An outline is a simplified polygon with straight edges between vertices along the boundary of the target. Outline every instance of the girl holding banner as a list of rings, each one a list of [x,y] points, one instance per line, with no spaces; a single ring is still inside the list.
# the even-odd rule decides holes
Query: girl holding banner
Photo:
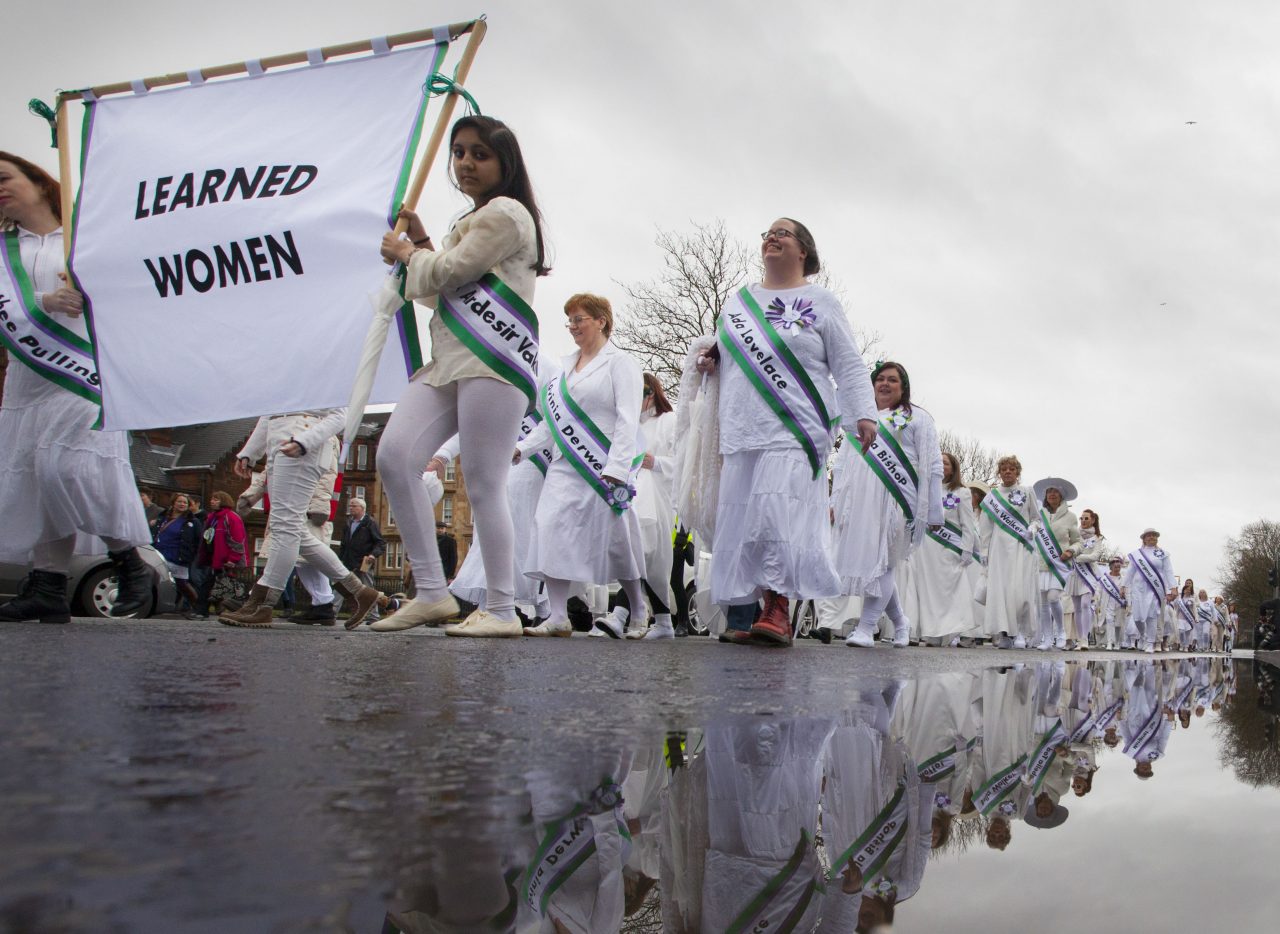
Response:
[[[1052,477],[1037,481],[1033,488],[1041,507],[1033,530],[1040,564],[1038,577],[1039,609],[1039,638],[1035,647],[1040,650],[1067,647],[1061,599],[1071,573],[1070,562],[1077,552],[1080,541],[1079,521],[1067,504],[1078,495],[1074,484],[1060,478]]]
[[[1096,513],[1090,509],[1084,509],[1080,515],[1079,526],[1080,541],[1072,558],[1072,571],[1067,580],[1067,595],[1072,599],[1073,611],[1071,615],[1072,631],[1068,632],[1068,648],[1087,649],[1089,636],[1094,626],[1096,602],[1100,597],[1100,588],[1098,564],[1107,558],[1107,548]]]
[[[990,491],[983,500],[979,522],[980,548],[986,567],[984,624],[987,635],[993,638],[999,648],[1024,648],[1032,631],[1037,589],[1037,561],[1030,518],[1034,507],[1031,490],[1019,484],[1022,467],[1017,457],[1007,456],[1000,459],[997,466],[1001,484]]]
[[[718,414],[719,446],[723,460],[718,484],[711,581],[712,600],[732,607],[723,641],[790,646],[789,599],[837,596],[842,590],[832,559],[825,462],[838,415],[862,448],[869,448],[876,435],[874,394],[843,308],[831,292],[806,280],[821,269],[816,245],[808,229],[790,218],[779,218],[762,236],[763,283],[743,287],[725,306],[718,319],[718,343],[699,358],[698,367],[705,373],[715,372],[721,358]],[[753,625],[736,607],[750,611],[763,595],[765,611]]]
[[[972,551],[976,548],[977,524],[971,504],[971,496],[963,481],[958,460],[952,453],[941,453],[943,494],[941,498],[943,528],[926,533],[925,540],[905,565],[908,574],[899,582],[906,615],[917,625],[921,640],[942,645],[954,645],[960,636],[972,636],[975,625],[973,593],[967,569],[973,562]]]
[[[556,457],[548,471],[536,512],[528,575],[545,581],[551,614],[541,625],[523,630],[529,636],[569,636],[572,632],[567,607],[572,582],[604,584],[617,580],[627,595],[630,611],[620,607],[595,625],[611,638],[622,638],[628,613],[642,622],[647,620],[642,582],[645,562],[640,523],[634,504],[634,476],[644,460],[640,444],[640,415],[644,383],[640,365],[609,341],[614,322],[608,299],[584,293],[572,296],[564,305],[570,332],[580,350],[562,359],[563,375],[549,383],[538,401],[543,422],[516,447],[518,462],[554,441]]]
[[[947,549],[963,554],[963,532],[957,520],[946,526],[944,513],[958,514],[964,498],[951,493],[951,510],[944,509],[941,486],[943,467],[935,423],[927,411],[911,403],[909,377],[903,365],[893,362],[880,362],[871,373],[879,418],[875,442],[864,454],[851,438],[840,450],[832,496],[835,519],[835,561],[843,592],[863,596],[858,626],[845,638],[848,646],[873,647],[880,616],[886,612],[894,626],[893,646],[905,647],[909,642],[910,622],[902,611],[893,571],[926,538],[926,531]]]
[[[520,636],[521,629],[514,607],[514,535],[507,494],[511,439],[518,436],[521,419],[537,395],[538,319],[531,307],[536,277],[546,274],[540,216],[517,140],[504,124],[490,117],[468,116],[456,122],[451,130],[451,168],[458,188],[473,201],[473,209],[459,220],[436,251],[417,216],[406,209],[409,241],[383,236],[382,256],[406,264],[405,298],[434,304],[436,312],[430,323],[432,359],[410,382],[390,419],[379,447],[379,470],[408,552],[419,594],[391,617],[399,630],[448,619],[459,611],[444,576],[433,528],[434,509],[421,478],[423,467],[450,436],[457,434],[478,536],[482,539],[487,603],[449,633],[460,636]]]
[[[135,548],[152,540],[137,491],[124,432],[91,430],[100,417],[101,392],[94,349],[88,338],[81,293],[66,283],[59,183],[34,163],[0,151],[0,254],[0,339],[17,365],[7,367],[0,421],[0,451],[5,452],[0,487],[0,515],[4,516],[4,534],[0,536],[0,561],[32,565],[32,571],[20,595],[0,608],[0,621],[70,622],[66,575],[80,533],[103,539],[116,569],[120,589],[110,615],[125,616],[145,609],[151,601],[152,573]]]

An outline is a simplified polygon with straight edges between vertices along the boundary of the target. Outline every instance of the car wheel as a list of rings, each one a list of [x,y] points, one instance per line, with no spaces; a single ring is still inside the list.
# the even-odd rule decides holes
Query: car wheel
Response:
[[[78,615],[93,618],[110,618],[110,612],[116,601],[118,592],[118,585],[114,569],[108,565],[97,569],[86,576],[81,583],[73,608]],[[124,618],[144,618],[150,615],[155,605],[155,597],[153,593],[145,611],[138,611]]]
[[[688,609],[688,624],[691,632],[696,635],[708,635],[708,631],[701,622],[695,598],[697,592],[695,583],[691,582],[685,586]]]

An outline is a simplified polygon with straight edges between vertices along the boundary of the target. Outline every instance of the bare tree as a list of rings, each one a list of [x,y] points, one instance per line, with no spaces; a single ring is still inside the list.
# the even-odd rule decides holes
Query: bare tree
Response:
[[[959,435],[951,430],[943,429],[939,431],[939,441],[941,449],[956,456],[960,465],[961,475],[966,483],[978,481],[987,484],[994,484],[998,478],[997,464],[1001,455],[995,448],[983,445],[979,439]]]
[[[1263,519],[1244,525],[1239,535],[1227,540],[1223,562],[1218,571],[1217,578],[1226,599],[1237,604],[1243,621],[1255,619],[1257,605],[1273,596],[1273,590],[1267,583],[1267,573],[1280,557],[1280,523]]]
[[[617,346],[634,355],[645,369],[658,375],[670,395],[677,392],[684,359],[693,338],[713,333],[721,308],[755,269],[753,253],[730,236],[722,219],[704,224],[694,223],[690,232],[659,230],[656,240],[665,268],[660,278],[634,284],[620,283],[629,298],[625,310],[621,313],[612,339]]]
[[[714,333],[721,309],[746,280],[763,276],[760,258],[748,245],[733,239],[721,218],[707,223],[693,223],[690,231],[659,230],[655,241],[662,255],[664,271],[658,279],[635,283],[619,283],[628,296],[627,306],[620,311],[612,339],[617,346],[634,355],[645,369],[658,375],[670,397],[676,398],[683,363],[693,338]],[[880,334],[855,327],[853,336],[869,366],[869,354],[880,344]],[[843,298],[844,289],[826,269],[811,280]]]

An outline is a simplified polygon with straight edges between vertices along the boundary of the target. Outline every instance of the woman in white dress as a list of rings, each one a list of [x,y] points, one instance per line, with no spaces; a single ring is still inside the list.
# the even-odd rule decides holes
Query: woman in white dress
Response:
[[[791,218],[778,218],[762,236],[763,283],[745,286],[726,304],[718,319],[718,343],[701,349],[698,367],[705,373],[719,371],[718,431],[722,466],[719,474],[711,575],[711,600],[730,606],[729,627],[720,639],[734,644],[791,645],[789,600],[836,596],[842,590],[832,559],[825,464],[836,414],[867,448],[876,436],[874,395],[844,309],[832,292],[807,281],[821,269],[816,244],[808,229]],[[763,596],[764,608],[759,620],[749,622],[754,605]]]
[[[435,306],[430,328],[432,361],[409,382],[387,426],[379,446],[378,469],[403,536],[418,594],[387,619],[399,630],[449,619],[459,611],[449,591],[433,529],[434,508],[422,479],[423,468],[449,437],[457,433],[477,534],[484,542],[487,605],[445,632],[455,636],[518,637],[522,631],[514,606],[514,534],[507,494],[511,439],[517,437],[522,416],[536,395],[537,318],[531,307],[536,277],[546,274],[540,216],[516,137],[500,120],[476,115],[457,120],[451,131],[451,167],[459,189],[471,199],[474,207],[455,224],[437,252],[417,215],[405,210],[409,240],[383,236],[383,258],[406,264],[405,297]],[[507,340],[492,337],[500,326]]]
[[[1067,633],[1067,648],[1087,649],[1090,633],[1094,630],[1097,604],[1100,599],[1099,575],[1104,574],[1109,553],[1105,538],[1101,533],[1099,517],[1092,509],[1083,509],[1079,521],[1080,542],[1071,560],[1072,572],[1068,579],[1067,594],[1072,600],[1071,624],[1073,629]]]
[[[675,638],[671,609],[674,603],[671,583],[673,560],[673,533],[675,522],[673,495],[676,415],[657,376],[652,373],[643,373],[644,386],[641,416],[645,450],[636,481],[636,509],[639,517],[645,560],[644,588],[649,599],[654,620],[654,625],[645,632],[646,616],[632,611],[627,635],[651,640]]]
[[[4,518],[0,560],[33,568],[19,595],[0,608],[0,621],[70,622],[67,573],[80,533],[102,539],[118,574],[119,590],[110,615],[123,617],[145,609],[151,602],[152,574],[135,547],[150,543],[151,537],[130,464],[126,432],[91,430],[99,417],[96,372],[80,382],[46,361],[68,356],[56,352],[59,346],[89,346],[82,294],[66,282],[59,185],[47,172],[25,159],[0,151],[0,255],[0,307],[3,311],[2,339],[10,354],[0,415],[0,513]]]
[[[1001,458],[997,465],[1000,481],[984,498],[979,523],[980,549],[986,569],[984,615],[985,632],[999,648],[1025,648],[1029,638],[1033,638],[1036,617],[1038,564],[1031,529],[1034,502],[1032,491],[1019,483],[1023,466],[1015,455]]]
[[[1039,561],[1038,585],[1039,601],[1038,611],[1039,633],[1036,649],[1067,648],[1061,599],[1071,573],[1070,562],[1076,553],[1080,542],[1079,521],[1068,505],[1077,495],[1073,484],[1060,478],[1046,478],[1036,482],[1033,489],[1041,505],[1035,527],[1037,554]]]
[[[907,565],[907,580],[902,597],[907,616],[917,625],[921,641],[943,645],[956,645],[959,637],[971,635],[975,627],[973,594],[968,575],[977,536],[977,524],[971,504],[971,496],[962,478],[958,458],[946,451],[941,453],[943,494],[941,500],[943,528],[926,533],[926,539],[912,555]]]
[[[911,402],[910,380],[904,366],[890,360],[878,364],[871,374],[879,417],[875,442],[864,455],[852,443],[842,446],[831,495],[835,516],[835,561],[843,592],[863,597],[858,626],[845,638],[848,646],[873,647],[880,616],[886,612],[894,626],[893,646],[907,646],[911,627],[898,598],[894,570],[923,542],[927,530],[935,535],[951,533],[945,526],[941,483],[943,470],[935,423],[927,411]],[[963,498],[954,497],[957,506]]]
[[[565,305],[568,327],[578,350],[562,359],[562,377],[551,381],[539,399],[544,421],[516,447],[517,463],[554,439],[556,456],[548,471],[537,508],[528,574],[545,582],[551,615],[541,625],[523,629],[527,636],[568,636],[572,634],[567,608],[572,582],[604,584],[617,580],[626,593],[631,611],[620,608],[595,623],[610,637],[621,638],[629,612],[644,618],[644,558],[639,517],[634,506],[634,473],[643,457],[638,447],[643,381],[640,365],[609,341],[613,326],[612,308],[606,298],[586,293],[571,296]]]

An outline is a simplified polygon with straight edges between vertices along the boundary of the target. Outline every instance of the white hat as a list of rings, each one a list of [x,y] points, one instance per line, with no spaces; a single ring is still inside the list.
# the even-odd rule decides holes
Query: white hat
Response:
[[[1047,477],[1036,482],[1033,487],[1037,500],[1043,503],[1047,491],[1052,488],[1059,491],[1064,502],[1074,501],[1078,495],[1076,487],[1069,481],[1056,477]]]
[[[1157,537],[1161,535],[1156,529],[1151,527],[1148,527],[1141,533],[1140,538],[1148,535],[1149,534],[1155,534]]]

